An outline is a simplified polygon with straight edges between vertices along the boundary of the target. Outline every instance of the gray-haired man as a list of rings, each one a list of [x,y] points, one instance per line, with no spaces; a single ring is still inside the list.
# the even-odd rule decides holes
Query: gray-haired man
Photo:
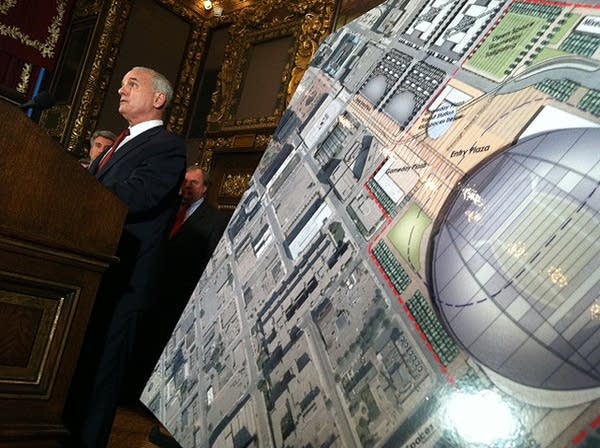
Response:
[[[91,163],[101,154],[113,144],[116,139],[116,135],[112,132],[108,130],[96,130],[92,135],[90,139],[90,149],[89,153],[90,163]]]

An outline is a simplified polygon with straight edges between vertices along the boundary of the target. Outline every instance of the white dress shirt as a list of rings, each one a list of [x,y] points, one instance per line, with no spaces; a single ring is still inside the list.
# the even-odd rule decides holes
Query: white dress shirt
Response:
[[[114,149],[115,152],[124,144],[142,133],[154,127],[163,126],[163,120],[150,120],[148,121],[142,122],[130,127],[129,129],[130,133],[127,137],[125,137],[118,147]]]
[[[190,204],[190,205],[187,211],[186,210],[186,215],[184,221],[188,219],[196,210],[203,202],[204,198],[202,196],[201,198],[194,202]]]

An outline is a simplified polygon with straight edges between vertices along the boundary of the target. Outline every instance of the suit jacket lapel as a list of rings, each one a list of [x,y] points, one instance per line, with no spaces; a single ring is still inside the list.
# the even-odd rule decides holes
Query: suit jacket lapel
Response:
[[[96,175],[99,163],[106,153],[110,148],[108,148],[95,158],[88,168],[88,170],[91,174],[95,176]]]
[[[102,178],[112,167],[127,155],[137,150],[152,137],[162,129],[161,125],[152,128],[133,138],[118,148],[115,154],[111,158],[101,172],[97,173],[98,162],[95,166],[93,174],[97,175],[98,179]]]
[[[186,227],[186,225],[190,225],[193,222],[200,221],[205,216],[206,212],[206,209],[204,201],[184,222],[178,235],[182,233],[182,232]]]

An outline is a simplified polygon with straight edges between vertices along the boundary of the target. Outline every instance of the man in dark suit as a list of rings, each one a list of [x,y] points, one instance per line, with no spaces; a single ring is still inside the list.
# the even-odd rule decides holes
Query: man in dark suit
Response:
[[[181,202],[180,211],[186,215],[180,228],[177,228],[177,221],[171,232],[167,248],[167,265],[165,269],[164,282],[168,293],[187,302],[211,257],[225,229],[227,222],[226,217],[217,210],[206,203],[205,198],[209,183],[209,179],[206,173],[199,166],[192,166],[187,169],[181,191]]]
[[[118,136],[113,146],[93,161],[89,169],[92,174],[127,205],[128,213],[117,252],[120,261],[106,272],[100,286],[96,305],[86,336],[78,373],[81,377],[92,376],[91,392],[88,385],[71,392],[75,403],[74,412],[80,411],[84,421],[75,426],[76,436],[73,445],[86,448],[106,446],[119,401],[127,384],[131,381],[128,376],[140,353],[140,342],[137,338],[138,332],[158,298],[157,281],[169,232],[177,207],[177,196],[185,169],[185,145],[182,139],[164,129],[162,119],[173,93],[171,86],[166,78],[153,70],[143,67],[135,67],[125,75],[118,92],[120,96],[119,111],[129,124],[129,128]],[[80,402],[88,400],[87,408]]]
[[[184,309],[215,249],[227,225],[227,218],[220,212],[206,203],[205,198],[209,183],[208,175],[198,166],[192,166],[187,169],[181,191],[181,204],[166,247],[164,267],[160,277],[160,298],[153,320],[145,322],[150,324],[140,339],[146,341],[144,357],[137,364],[138,368],[144,372],[137,376],[142,379],[143,384],[138,384],[134,394],[139,394],[148,380]]]

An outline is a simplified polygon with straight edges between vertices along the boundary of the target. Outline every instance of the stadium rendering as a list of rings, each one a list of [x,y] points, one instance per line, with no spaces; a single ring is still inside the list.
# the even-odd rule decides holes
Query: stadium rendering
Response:
[[[600,154],[597,149],[600,133],[598,128],[553,131],[526,138],[473,170],[458,187],[447,203],[446,212],[439,217],[433,243],[430,277],[432,291],[444,322],[457,341],[482,365],[508,381],[533,388],[554,391],[597,391],[600,384],[600,348],[597,344],[600,326],[593,314],[600,289],[600,272],[596,269],[600,258],[600,231],[599,220],[600,198]]]

